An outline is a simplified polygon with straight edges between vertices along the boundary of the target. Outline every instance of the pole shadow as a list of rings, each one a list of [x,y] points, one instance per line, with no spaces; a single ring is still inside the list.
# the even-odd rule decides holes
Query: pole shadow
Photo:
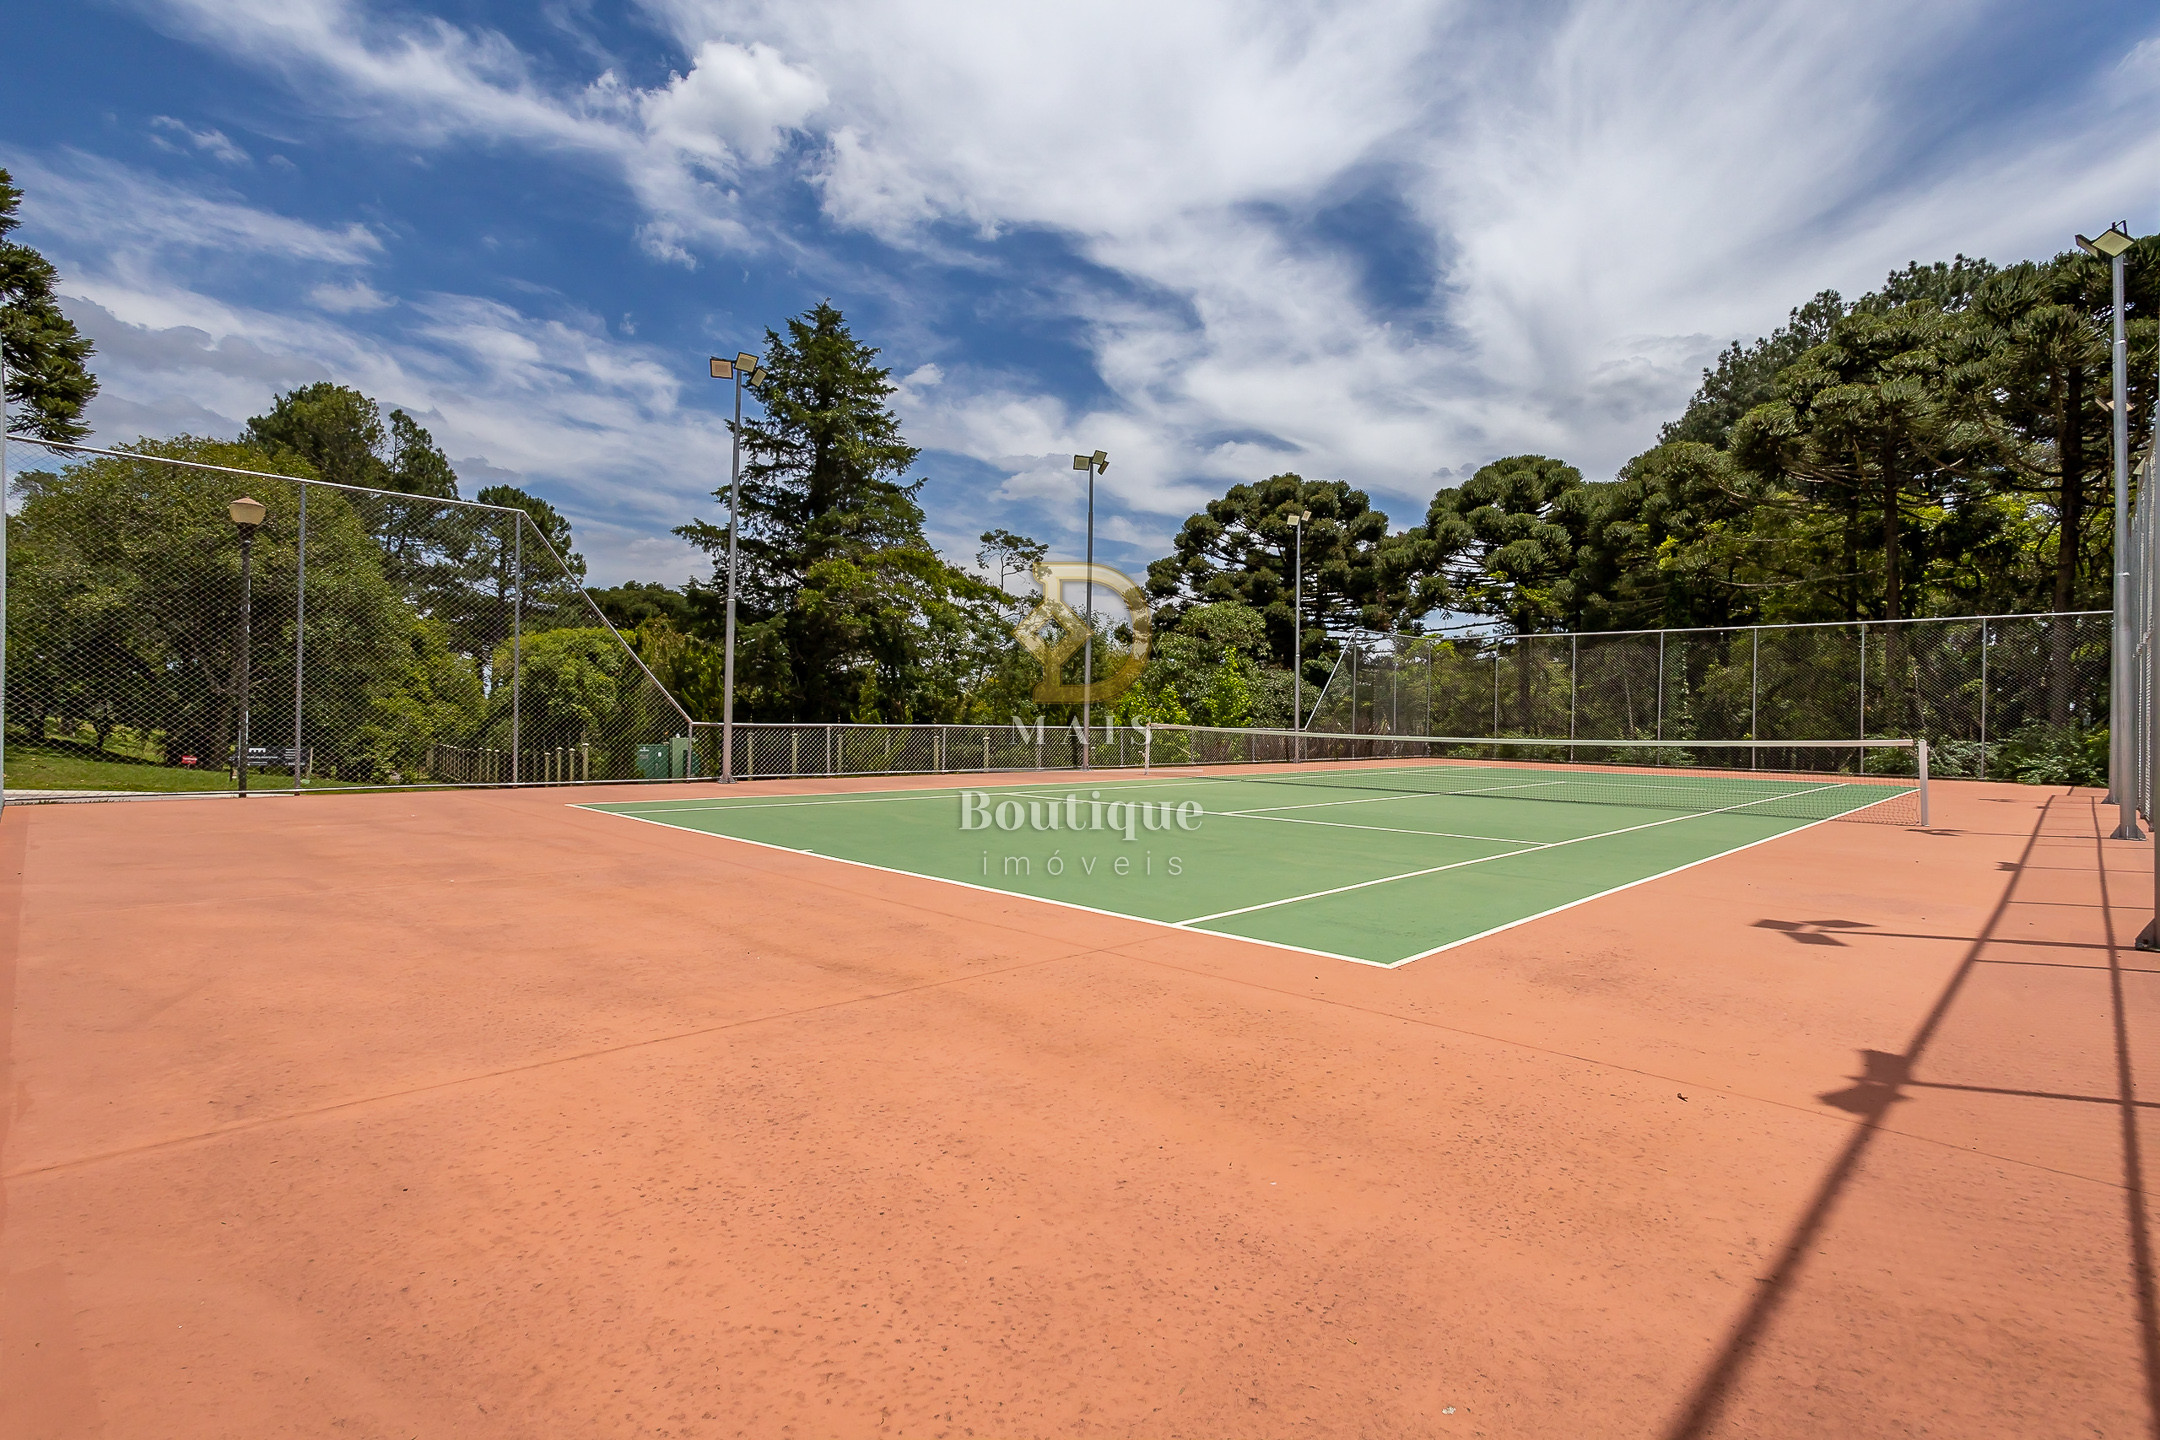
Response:
[[[1815,1249],[1832,1213],[1878,1134],[1883,1117],[1905,1098],[1914,1071],[2000,927],[2058,801],[2075,801],[2075,796],[2049,797],[1995,906],[1902,1053],[1862,1051],[1862,1072],[1849,1087],[1817,1098],[1861,1119],[1818,1187],[1753,1298],[1665,1433],[1665,1440],[1703,1440],[1718,1423],[1758,1345],[1795,1286],[1806,1255]],[[2128,1234],[2147,1402],[2147,1435],[2160,1440],[2160,1303],[2154,1267],[2122,977],[2121,941],[2115,934],[2112,912],[2102,905],[2107,931],[2117,1095],[2108,1100],[2120,1111]],[[2103,832],[2096,824],[2093,843],[2099,849],[2103,899],[2107,878]]]

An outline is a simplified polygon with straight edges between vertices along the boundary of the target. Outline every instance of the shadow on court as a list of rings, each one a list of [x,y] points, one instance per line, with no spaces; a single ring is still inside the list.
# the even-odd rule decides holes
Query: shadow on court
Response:
[[[1789,1317],[1804,1280],[1837,1249],[1832,1222],[1868,1188],[1870,1162],[1888,1134],[1911,1133],[1898,1123],[1899,1108],[1927,1096],[1952,1094],[2005,1106],[2035,1103],[2048,1107],[2037,1119],[2046,1126],[2064,1106],[2114,1110],[2124,1244],[2132,1312],[2119,1318],[2135,1328],[2146,1404],[2144,1432],[2160,1440],[2160,1318],[2139,1113],[2160,1105],[2135,1098],[2133,1022],[2141,1012],[2126,994],[2126,977],[2159,973],[2124,961],[2140,958],[2131,947],[2138,922],[2115,915],[2114,904],[2135,916],[2148,895],[2146,873],[2121,869],[2122,852],[2109,850],[2093,799],[2066,794],[2048,801],[2027,836],[2019,861],[2002,865],[2009,878],[1997,904],[1901,1053],[1862,1049],[1857,1074],[1818,1100],[1861,1121],[1827,1171],[1748,1304],[1665,1433],[1666,1440],[1687,1440],[1747,1430],[1737,1400],[1741,1392],[1773,1365],[1773,1329]],[[2037,865],[2048,849],[2084,851],[2086,877],[2097,872],[2094,908],[2104,928],[2104,942],[2084,947],[2105,954],[2091,965],[2044,965],[2104,976],[2105,1077],[2108,1083],[2077,1090],[1919,1079],[1922,1063],[1956,1045],[1972,992],[1994,966],[2034,967],[2032,959],[1997,956],[1998,948],[2023,944],[2065,945],[2005,935],[2023,905],[2060,907],[2077,903],[2027,894],[2038,875],[2075,873],[2078,867]],[[1804,946],[1840,946],[1883,931],[1850,922],[1763,920],[1757,928],[1782,931]],[[2001,1069],[2011,1069],[2012,1054],[1991,1055]],[[2088,1434],[2073,1414],[2058,1419]]]

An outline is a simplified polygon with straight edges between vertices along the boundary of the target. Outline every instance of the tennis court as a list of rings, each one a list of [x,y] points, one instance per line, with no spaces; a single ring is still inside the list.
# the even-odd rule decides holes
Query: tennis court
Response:
[[[1373,965],[1397,966],[1570,906],[1828,821],[1851,818],[1918,824],[1916,781],[1832,772],[1783,774],[1473,761],[1339,760],[1316,764],[1124,774],[844,795],[769,795],[597,804],[585,808],[747,843]]]

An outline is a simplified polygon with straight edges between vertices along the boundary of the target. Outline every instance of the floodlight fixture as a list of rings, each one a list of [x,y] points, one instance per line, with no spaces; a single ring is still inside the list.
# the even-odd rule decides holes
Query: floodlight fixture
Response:
[[[744,370],[754,370],[758,368],[758,357],[750,352],[738,352],[735,361],[737,367]]]
[[[734,371],[733,362],[719,357],[712,357],[710,361],[710,378],[729,379],[734,378]]]
[[[2128,251],[2134,242],[2128,232],[2125,222],[2119,222],[2096,237],[2076,236],[2076,242],[2081,249],[2094,257],[2112,260]]]
[[[1075,454],[1072,458],[1072,469],[1082,471],[1092,471],[1092,460],[1090,456]]]

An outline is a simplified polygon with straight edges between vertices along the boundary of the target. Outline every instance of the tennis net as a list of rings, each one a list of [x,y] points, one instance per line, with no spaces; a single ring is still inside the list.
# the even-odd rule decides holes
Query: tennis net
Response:
[[[1156,724],[1148,729],[1143,764],[1149,769],[1251,764],[1251,780],[1399,793],[1476,796],[1702,813],[1729,812],[1805,820],[1841,819],[1907,826],[1928,824],[1927,757],[1925,740],[1735,741],[1571,740],[1315,733],[1263,729]]]

